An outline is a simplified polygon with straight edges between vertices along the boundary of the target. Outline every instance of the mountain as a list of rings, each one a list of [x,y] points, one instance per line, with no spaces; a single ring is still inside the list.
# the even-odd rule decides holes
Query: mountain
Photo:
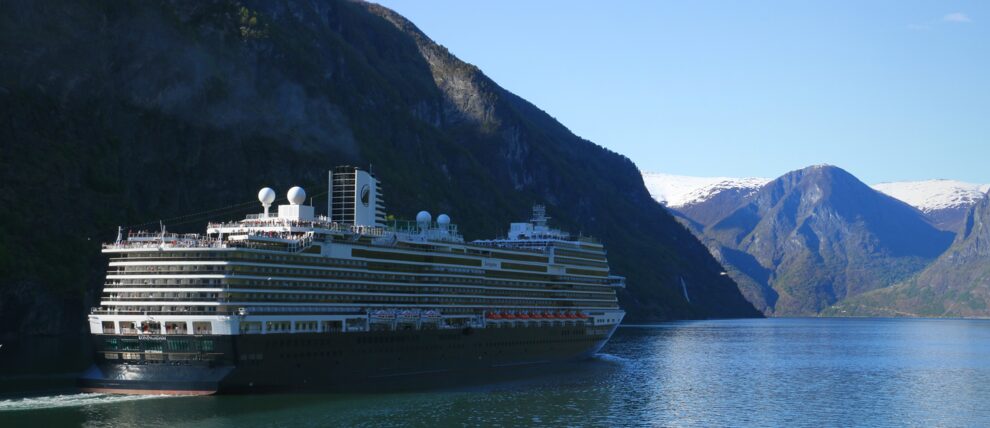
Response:
[[[874,291],[840,303],[829,309],[828,313],[833,315],[959,317],[990,317],[990,196],[985,195],[968,211],[952,246],[933,263],[917,275],[895,286]]]
[[[648,172],[643,172],[643,178],[644,182],[652,197],[659,202],[669,207],[676,208],[703,202],[724,192],[735,192],[746,195],[750,194],[771,180],[770,179],[760,178],[703,177],[685,176]]]
[[[770,180],[762,178],[699,177],[681,176],[658,173],[643,173],[643,179],[652,197],[663,204],[688,227],[698,233],[704,226],[728,213]]]
[[[527,217],[533,202],[545,202],[557,226],[603,239],[615,272],[629,277],[620,299],[632,322],[670,319],[759,316],[706,248],[651,198],[635,165],[628,159],[578,137],[539,108],[499,86],[475,66],[464,63],[393,11],[374,4],[345,1],[246,0],[77,2],[16,0],[0,4],[0,205],[0,337],[79,332],[101,284],[105,266],[99,243],[114,238],[117,225],[155,229],[162,218],[172,231],[202,231],[208,220],[235,219],[258,209],[253,196],[262,185],[282,189],[301,184],[319,201],[326,189],[326,170],[337,164],[371,165],[384,184],[390,212],[409,219],[422,208],[450,214],[469,239],[501,235],[508,221]]]
[[[931,225],[921,212],[907,204],[874,190],[844,170],[833,166],[819,165],[791,172],[763,186],[728,213],[705,225],[701,233],[713,254],[724,263],[751,302],[766,313],[778,315],[812,315],[845,298],[894,284],[921,270],[944,251],[952,241],[952,233],[941,231]]]
[[[725,213],[715,207],[730,209],[771,180],[764,178],[705,177],[683,176],[651,172],[643,172],[643,179],[652,197],[689,221],[694,226],[708,224]],[[875,184],[873,188],[919,209],[940,229],[954,232],[959,229],[969,209],[977,203],[990,188],[990,184],[974,184],[954,180],[937,179],[920,181],[890,182]]]
[[[990,188],[988,184],[974,184],[951,180],[934,180],[882,183],[872,186],[877,190],[901,200],[917,208],[926,214],[936,226],[943,230],[958,231],[969,210],[981,200]]]

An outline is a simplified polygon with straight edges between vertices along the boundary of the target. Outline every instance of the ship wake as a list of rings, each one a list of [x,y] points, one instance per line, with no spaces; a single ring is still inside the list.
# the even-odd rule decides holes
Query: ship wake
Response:
[[[0,400],[0,412],[13,411],[46,409],[100,405],[167,397],[159,395],[126,395],[91,393],[73,394],[30,397]]]
[[[598,353],[593,355],[593,358],[596,360],[608,362],[612,363],[623,364],[630,362],[631,360],[627,358],[622,357],[615,355],[603,353]]]

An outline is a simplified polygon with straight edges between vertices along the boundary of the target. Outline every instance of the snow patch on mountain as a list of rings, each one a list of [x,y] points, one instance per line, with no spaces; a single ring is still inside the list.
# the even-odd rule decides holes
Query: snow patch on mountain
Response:
[[[702,202],[725,190],[737,190],[754,192],[771,180],[766,178],[699,177],[673,175],[669,174],[645,172],[643,176],[644,182],[652,197],[659,202],[670,207],[679,207]]]
[[[984,197],[990,188],[990,184],[974,184],[953,180],[937,179],[935,180],[881,183],[871,186],[875,189],[915,207],[926,213],[945,209],[972,206]]]

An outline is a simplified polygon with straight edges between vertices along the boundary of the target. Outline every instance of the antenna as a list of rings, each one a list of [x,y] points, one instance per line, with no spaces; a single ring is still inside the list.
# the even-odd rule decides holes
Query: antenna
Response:
[[[268,187],[264,187],[259,191],[258,196],[259,201],[262,203],[264,210],[264,217],[267,218],[269,217],[269,210],[271,203],[275,200],[276,196],[274,190]]]
[[[118,232],[116,240],[116,243],[119,244],[123,239],[122,234],[122,230],[123,230],[122,226],[118,226]]]

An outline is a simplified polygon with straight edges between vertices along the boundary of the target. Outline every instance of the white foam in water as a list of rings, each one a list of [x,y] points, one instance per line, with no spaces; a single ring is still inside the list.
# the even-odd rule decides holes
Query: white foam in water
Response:
[[[619,363],[625,363],[631,361],[629,359],[614,355],[601,353],[597,353],[599,354],[594,354],[594,358],[603,361]]]
[[[150,399],[168,397],[163,395],[125,395],[90,393],[32,397],[14,399],[0,400],[0,411],[31,410],[84,406],[115,403]]]

